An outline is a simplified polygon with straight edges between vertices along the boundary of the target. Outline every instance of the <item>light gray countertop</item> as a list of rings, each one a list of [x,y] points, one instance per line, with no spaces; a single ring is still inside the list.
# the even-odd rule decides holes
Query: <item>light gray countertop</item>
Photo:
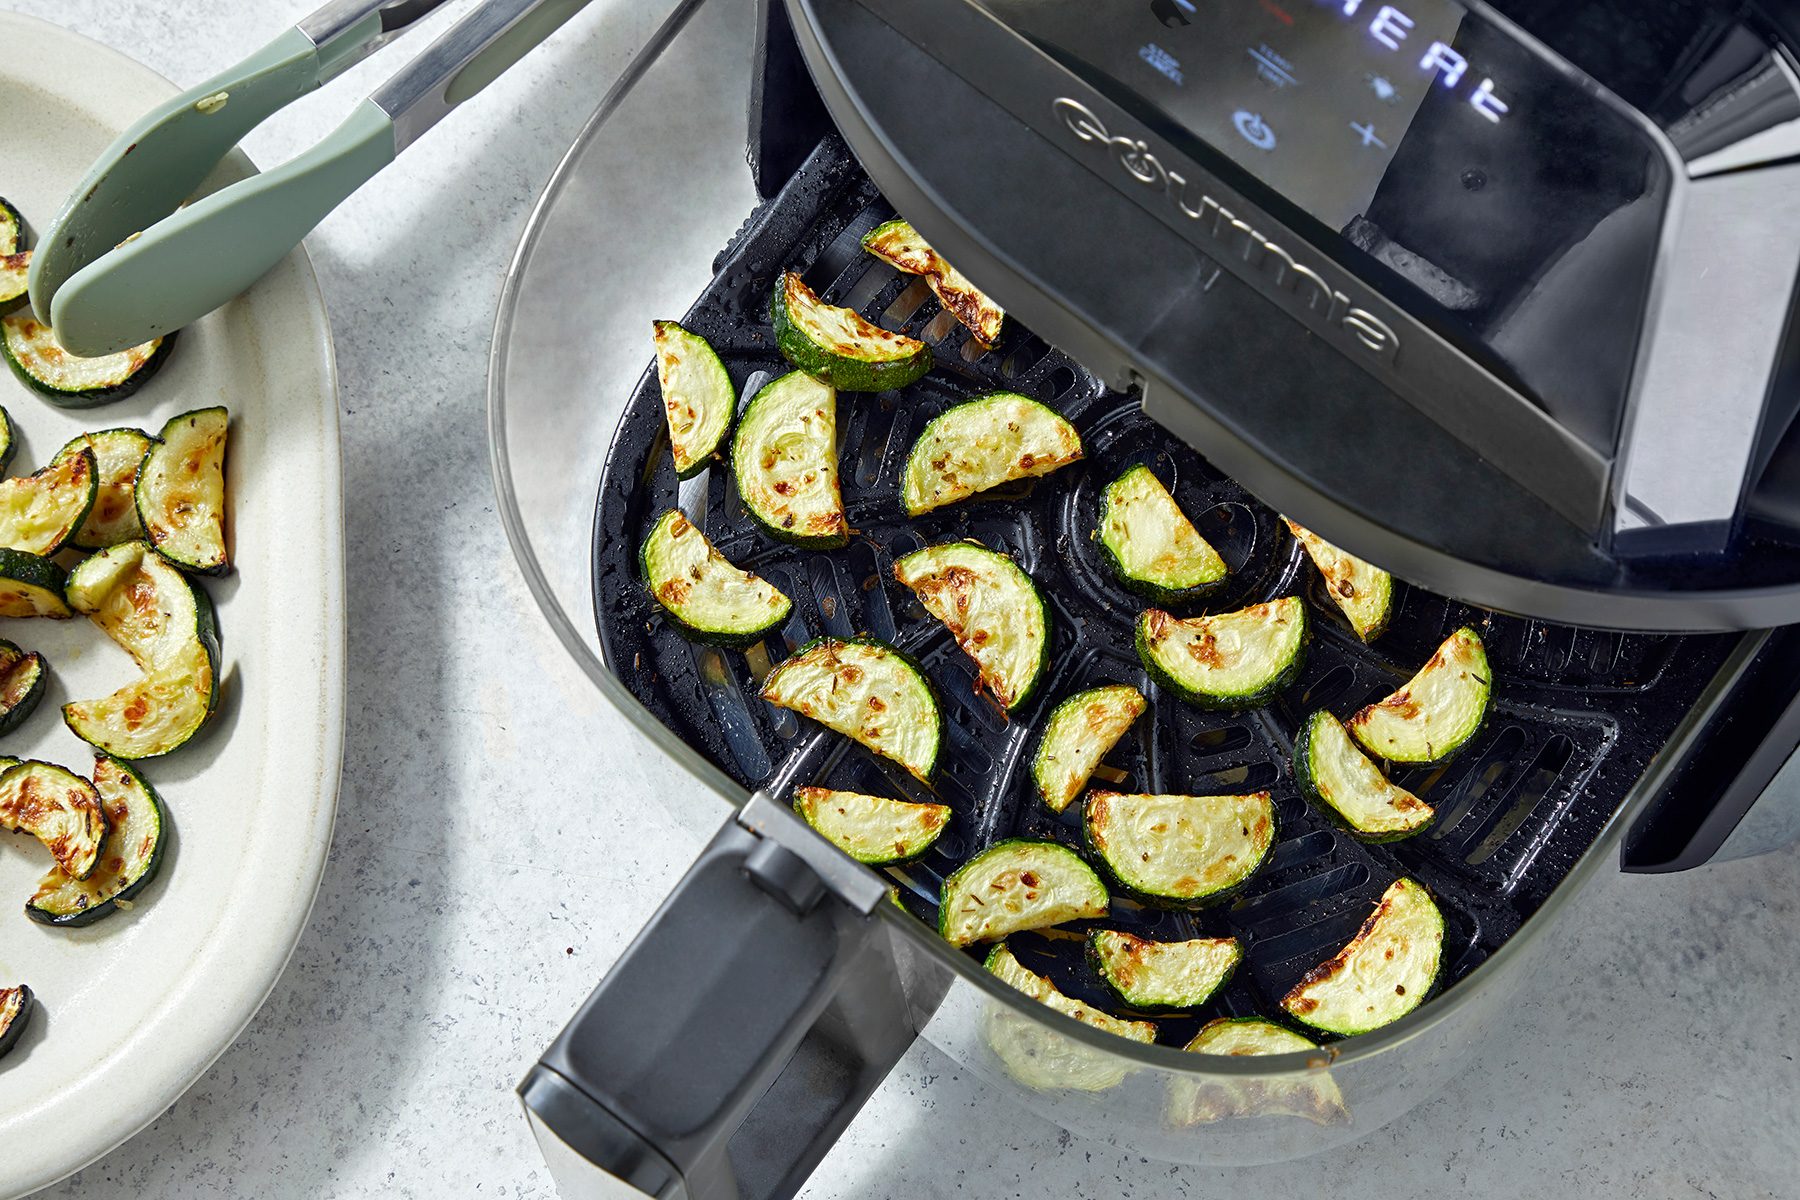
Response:
[[[511,1090],[646,917],[698,845],[649,790],[639,749],[557,645],[516,573],[494,509],[483,413],[487,349],[500,282],[532,202],[597,98],[660,19],[665,3],[597,0],[588,12],[329,217],[307,243],[330,307],[341,375],[350,607],[347,752],[334,846],[310,927],[269,1001],[243,1036],[187,1094],[138,1137],[44,1197],[546,1197],[554,1195]],[[1671,878],[1606,877],[1586,892],[1496,1056],[1410,1116],[1338,1157],[1257,1170],[1178,1169],[1067,1136],[1002,1103],[928,1045],[915,1048],[816,1173],[809,1197],[1329,1195],[1344,1200],[1425,1196],[1792,1197],[1800,1192],[1800,1071],[1794,1060],[1800,857],[1787,852]],[[133,0],[0,0],[117,46],[186,87],[257,46],[302,11],[274,0],[162,5]],[[398,60],[390,51],[281,117],[246,143],[258,162],[275,163],[319,138]],[[29,114],[5,114],[13,138]]]

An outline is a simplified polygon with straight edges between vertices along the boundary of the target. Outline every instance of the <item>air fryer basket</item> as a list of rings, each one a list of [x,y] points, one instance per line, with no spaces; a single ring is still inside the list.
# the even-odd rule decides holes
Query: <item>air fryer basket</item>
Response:
[[[792,263],[829,297],[936,343],[939,368],[899,396],[843,396],[845,489],[859,537],[837,555],[796,554],[749,535],[721,471],[684,496],[725,552],[779,579],[801,615],[764,649],[777,660],[811,632],[886,632],[921,653],[949,708],[951,728],[938,788],[958,812],[938,854],[900,878],[911,916],[882,902],[852,925],[873,927],[846,978],[897,986],[903,1003],[874,1018],[834,1002],[825,1012],[882,1044],[843,1101],[851,1113],[900,1050],[874,1026],[922,1036],[1020,1108],[1132,1152],[1177,1162],[1265,1162],[1314,1153],[1360,1138],[1426,1099],[1480,1051],[1585,879],[1611,866],[1624,829],[1704,745],[1762,659],[1766,638],[1658,638],[1566,629],[1486,614],[1402,587],[1394,628],[1370,650],[1350,638],[1272,514],[1023,329],[1009,329],[994,353],[963,357],[963,335],[919,289],[855,250],[855,235],[889,211],[834,143],[774,202],[761,208],[742,152],[758,12],[751,5],[688,0],[600,108],[544,193],[510,273],[497,324],[488,407],[501,515],[525,577],[559,639],[609,703],[592,707],[596,737],[617,748],[603,794],[665,811],[696,832],[727,823],[707,854],[763,832],[796,781],[919,795],[867,754],[754,700],[752,659],[693,648],[664,629],[628,565],[648,514],[684,497],[669,474],[647,368],[650,319],[682,315],[720,345],[737,385],[785,367],[767,341],[765,302],[774,273]],[[1163,697],[1109,762],[1136,786],[1202,790],[1270,786],[1286,824],[1279,853],[1241,902],[1192,917],[1117,906],[1112,919],[1171,937],[1183,928],[1238,931],[1250,944],[1250,963],[1212,1013],[1266,1011],[1299,970],[1348,935],[1384,882],[1402,868],[1427,880],[1451,910],[1453,971],[1461,983],[1395,1026],[1332,1046],[1326,1056],[1217,1059],[1178,1051],[1194,1020],[1169,1022],[1161,1046],[1130,1044],[1053,1013],[995,980],[920,921],[944,869],[1011,829],[1073,841],[1075,830],[1029,800],[1019,767],[1046,706],[1092,677],[1142,681],[1122,628],[1138,606],[1100,573],[1086,538],[1095,489],[1131,461],[1152,461],[1237,570],[1222,606],[1302,588],[1319,625],[1304,677],[1273,707],[1237,718],[1198,713]],[[1436,778],[1405,777],[1441,808],[1443,835],[1371,850],[1342,838],[1297,799],[1285,763],[1294,724],[1318,704],[1341,712],[1392,686],[1465,620],[1483,628],[1499,679],[1495,717],[1482,739]],[[893,555],[923,541],[967,534],[1022,556],[1041,576],[1055,609],[1057,663],[1040,696],[1010,724],[972,697],[964,658],[888,576]],[[914,430],[953,398],[996,386],[1029,392],[1071,413],[1089,443],[1089,461],[1024,489],[907,523],[892,505],[892,473]],[[670,1099],[672,1042],[639,1027],[674,1007],[737,1023],[764,1002],[735,977],[712,975],[713,997],[672,989],[666,972],[647,981],[656,1004],[600,1006],[624,1045],[641,1050],[647,1087]],[[1322,1127],[1264,1104],[1265,1117],[1192,1125],[1170,1120],[1170,1097],[1199,1084],[1265,1100],[1327,1076],[1346,1102]],[[737,914],[694,901],[691,872],[595,994],[626,983],[683,912],[723,937]],[[1069,991],[1105,1003],[1074,957],[1038,936],[1017,938],[1023,956]],[[1020,1076],[996,1045],[1105,1077],[1102,1091]],[[733,1157],[793,1131],[786,1111],[757,1124],[708,1129]],[[796,1057],[768,1093],[778,1110],[794,1098]],[[738,1171],[743,1195],[789,1195],[795,1183],[752,1187]],[[660,965],[705,963],[670,947]],[[775,802],[747,801],[753,785],[769,786]],[[683,1080],[693,1097],[718,1081]],[[561,669],[537,663],[548,687]]]

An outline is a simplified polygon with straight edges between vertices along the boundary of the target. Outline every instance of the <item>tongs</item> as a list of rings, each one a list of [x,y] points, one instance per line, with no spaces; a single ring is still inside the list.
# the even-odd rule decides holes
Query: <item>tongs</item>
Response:
[[[144,115],[98,158],[41,237],[28,274],[31,306],[67,350],[83,357],[112,353],[179,329],[241,293],[277,263],[338,204],[462,102],[468,100],[584,6],[588,0],[486,0],[364,101],[331,135],[290,161],[181,207],[223,157],[259,123],[391,41],[444,0],[333,0],[245,60]]]

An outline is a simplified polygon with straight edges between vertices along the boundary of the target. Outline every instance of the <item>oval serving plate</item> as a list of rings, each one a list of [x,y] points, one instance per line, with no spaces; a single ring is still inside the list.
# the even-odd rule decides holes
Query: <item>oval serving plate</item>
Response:
[[[123,402],[81,412],[58,410],[0,369],[0,399],[19,432],[12,474],[29,473],[80,431],[132,425],[153,433],[177,412],[223,403],[232,413],[227,472],[234,574],[202,583],[217,604],[223,637],[222,698],[212,726],[190,746],[141,767],[168,804],[175,833],[159,876],[132,907],[81,930],[50,929],[26,919],[22,908],[50,857],[28,837],[0,835],[0,986],[29,983],[39,1002],[21,1041],[0,1065],[0,1196],[18,1196],[62,1178],[131,1136],[171,1104],[235,1038],[272,988],[304,926],[329,846],[343,748],[343,572],[340,464],[333,360],[324,306],[305,254],[296,250],[250,292],[184,331],[162,371]],[[75,180],[123,126],[176,90],[165,79],[108,48],[37,20],[0,12],[0,110],[19,118],[0,124],[0,192],[24,214],[32,247]],[[129,659],[87,621],[0,620],[0,636],[46,655],[53,676],[43,702],[19,730],[0,738],[0,754],[48,759],[87,775],[92,751],[63,727],[58,708],[67,699],[104,695],[134,676]],[[221,170],[226,178],[254,170],[236,153]]]

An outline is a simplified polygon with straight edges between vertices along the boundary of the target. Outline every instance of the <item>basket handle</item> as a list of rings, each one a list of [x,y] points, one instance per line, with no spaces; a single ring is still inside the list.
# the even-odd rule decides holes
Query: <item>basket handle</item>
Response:
[[[881,910],[889,895],[883,879],[839,853],[787,809],[759,792],[718,833],[517,1090],[563,1197],[683,1196],[686,1200],[784,1200],[794,1194],[917,1033],[893,936]]]

